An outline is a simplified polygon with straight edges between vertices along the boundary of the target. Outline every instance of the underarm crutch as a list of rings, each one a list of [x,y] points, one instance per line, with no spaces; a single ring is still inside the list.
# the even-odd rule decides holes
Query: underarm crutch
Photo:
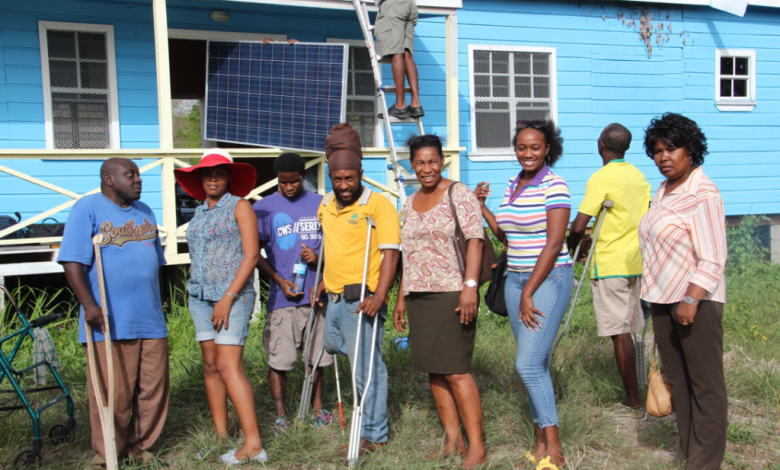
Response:
[[[342,399],[340,389],[340,385],[338,369],[338,358],[334,356],[334,366],[336,383],[338,402],[340,421],[342,436],[344,433],[345,425],[344,421],[342,403]]]
[[[568,329],[580,292],[582,286],[585,279],[588,274],[590,262],[596,247],[596,244],[601,227],[606,214],[609,208],[613,208],[614,204],[612,200],[607,199],[603,201],[601,210],[595,227],[595,231],[593,234],[591,248],[586,259],[584,268],[577,284],[575,294],[568,311],[565,323],[560,333],[554,342],[549,354],[548,360],[551,360],[554,355],[558,345]],[[576,247],[572,263],[576,263],[584,236]]]
[[[356,373],[359,362],[361,327],[361,321],[364,315],[362,310],[358,313],[354,358],[352,368],[352,375],[353,397],[354,398],[350,437],[347,460],[351,468],[356,467],[359,456],[360,440],[360,435],[362,424],[362,416],[365,400],[369,390],[373,371],[373,363],[377,330],[376,323],[378,320],[376,316],[374,318],[374,324],[372,330],[372,340],[370,344],[370,348],[368,372],[362,395],[359,401],[357,390],[357,377]],[[372,216],[366,215],[367,227],[367,235],[364,265],[360,296],[360,304],[364,301],[365,297],[369,259],[371,235],[372,228],[376,228],[376,224]]]
[[[311,304],[310,314],[308,319],[304,343],[305,343],[303,356],[304,368],[305,373],[297,419],[299,422],[303,422],[307,416],[311,402],[311,396],[313,388],[314,376],[324,351],[324,340],[316,360],[309,371],[309,354],[314,335],[312,333],[318,299],[310,298]],[[318,288],[323,261],[323,255],[324,239],[321,239],[314,286],[315,296]]]
[[[107,405],[103,399],[103,392],[98,375],[99,362],[95,353],[91,327],[86,321],[86,317],[84,322],[88,353],[87,356],[96,404],[98,409],[101,425],[105,450],[106,466],[107,470],[116,470],[118,466],[114,420],[114,375],[112,345],[111,339],[102,260],[101,243],[103,238],[103,234],[98,234],[93,239],[101,306],[105,331],[103,341],[106,353],[107,373]]]
[[[636,352],[636,363],[638,383],[641,386],[648,386],[648,376],[646,360],[645,343],[646,334],[649,322],[648,321],[651,315],[648,302],[645,307],[645,301],[640,301],[642,306],[644,324],[641,336],[637,333],[633,334]]]

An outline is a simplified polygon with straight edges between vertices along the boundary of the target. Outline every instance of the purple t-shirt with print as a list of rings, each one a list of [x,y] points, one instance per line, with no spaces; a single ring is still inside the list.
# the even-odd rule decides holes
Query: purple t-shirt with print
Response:
[[[291,280],[293,265],[298,258],[304,244],[318,253],[322,239],[321,226],[317,216],[317,212],[323,198],[321,195],[304,190],[301,194],[289,199],[277,193],[262,199],[253,205],[258,221],[259,239],[263,244],[269,264],[284,278]],[[270,282],[267,311],[293,306],[310,305],[309,291],[315,282],[316,272],[316,264],[309,264],[304,286],[304,295],[291,300],[285,297],[280,287],[274,281]]]

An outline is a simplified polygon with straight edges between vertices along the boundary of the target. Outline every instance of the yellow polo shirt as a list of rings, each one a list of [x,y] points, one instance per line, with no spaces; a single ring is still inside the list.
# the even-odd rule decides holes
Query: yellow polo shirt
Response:
[[[608,210],[600,231],[596,244],[591,271],[592,278],[628,277],[637,277],[642,275],[642,259],[639,246],[638,227],[642,216],[648,211],[650,199],[650,185],[641,171],[623,159],[618,159],[610,162],[591,176],[587,183],[584,198],[579,207],[579,212],[594,217],[599,213],[603,201],[609,199],[614,202],[614,206]]]
[[[362,195],[357,202],[340,210],[337,208],[335,196],[331,194],[324,198],[318,210],[318,216],[321,223],[324,236],[324,270],[323,277],[327,292],[338,294],[344,293],[344,285],[361,284],[362,281],[368,223],[365,215],[370,215],[376,223],[376,227],[371,235],[371,242],[367,280],[368,290],[376,291],[379,278],[381,259],[381,250],[388,249],[400,250],[400,222],[396,210],[388,199],[364,186]]]

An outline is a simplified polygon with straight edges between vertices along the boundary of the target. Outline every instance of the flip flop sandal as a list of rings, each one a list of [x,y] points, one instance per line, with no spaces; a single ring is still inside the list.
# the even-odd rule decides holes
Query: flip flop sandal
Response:
[[[530,451],[527,451],[523,456],[528,462],[532,464],[536,464],[537,462],[536,458],[534,457]]]
[[[273,430],[275,434],[280,434],[287,430],[290,424],[286,417],[283,417],[279,418],[275,421],[273,426]]]
[[[334,415],[325,409],[320,409],[321,414],[318,416],[314,416],[313,418],[315,426],[318,428],[322,426],[326,426],[331,423],[334,419]]]
[[[537,465],[535,470],[560,470],[560,468],[551,462],[551,458],[548,456],[541,460],[538,465]]]

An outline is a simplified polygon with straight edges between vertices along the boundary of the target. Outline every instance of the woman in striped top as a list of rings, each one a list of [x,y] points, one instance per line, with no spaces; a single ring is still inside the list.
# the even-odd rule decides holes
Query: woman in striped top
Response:
[[[523,455],[529,462],[538,463],[537,470],[548,469],[556,470],[565,464],[559,441],[558,422],[554,392],[549,370],[548,354],[568,306],[573,284],[572,262],[564,239],[570,215],[570,198],[568,184],[550,170],[563,153],[561,133],[552,121],[518,121],[513,143],[522,171],[509,181],[502,202],[495,215],[484,205],[489,192],[489,183],[480,183],[475,192],[481,204],[483,216],[497,237],[508,245],[508,267],[505,296],[511,326],[517,342],[516,368],[528,391],[536,434],[536,448]]]
[[[692,470],[720,468],[725,451],[727,427],[727,399],[723,365],[723,336],[722,321],[726,290],[724,272],[727,255],[724,207],[718,189],[701,168],[707,151],[706,138],[695,122],[679,114],[666,113],[659,119],[653,119],[646,131],[644,144],[647,155],[653,159],[662,175],[666,177],[655,194],[650,208],[639,225],[639,241],[643,259],[642,299],[651,302],[654,332],[664,371],[672,386],[679,438],[677,458],[681,467]]]

